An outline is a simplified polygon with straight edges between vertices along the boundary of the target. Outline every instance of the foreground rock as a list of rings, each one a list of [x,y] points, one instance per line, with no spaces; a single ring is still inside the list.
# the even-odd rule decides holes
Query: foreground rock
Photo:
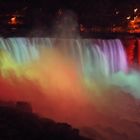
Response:
[[[89,140],[89,139],[79,135],[79,130],[71,127],[71,126],[65,123],[57,123],[50,119],[44,118],[42,118],[32,112],[32,110],[29,104],[27,103],[21,102],[19,102],[15,104],[7,103],[0,103],[0,140]]]

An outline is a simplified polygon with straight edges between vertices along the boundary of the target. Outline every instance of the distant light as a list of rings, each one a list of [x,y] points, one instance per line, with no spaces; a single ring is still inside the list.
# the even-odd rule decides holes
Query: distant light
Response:
[[[135,16],[134,19],[135,19],[139,16]]]
[[[135,8],[134,10],[135,14],[138,10],[138,8]]]
[[[119,13],[119,11],[118,11],[115,12],[117,16]]]
[[[128,20],[132,17],[130,16],[126,17],[126,19]]]
[[[17,23],[17,18],[18,17],[14,16],[12,17],[11,17],[9,22],[8,23],[12,25],[16,25]]]
[[[136,20],[131,20],[131,23],[134,23],[135,21]]]
[[[17,24],[17,22],[16,17],[12,17],[11,20],[11,24]]]
[[[58,11],[58,15],[61,16],[63,15],[63,13],[62,9],[59,9]]]
[[[84,28],[83,24],[80,24],[80,31],[83,32],[85,31],[85,26]]]

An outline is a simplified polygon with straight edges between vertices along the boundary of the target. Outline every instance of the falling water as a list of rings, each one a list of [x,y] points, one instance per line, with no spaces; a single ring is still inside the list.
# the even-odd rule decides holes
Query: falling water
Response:
[[[58,51],[63,51],[63,55],[69,55],[73,58],[79,63],[81,68],[85,73],[94,74],[101,73],[106,76],[118,71],[126,71],[127,69],[127,62],[126,57],[123,46],[120,40],[116,39],[117,40],[111,40],[91,39],[86,39],[80,40],[82,39],[77,40],[69,39],[70,40],[63,39],[59,39],[39,38],[30,38],[32,39],[24,38],[9,38],[5,39],[1,38],[0,41],[0,46],[1,50],[6,51],[18,64],[28,63],[28,62],[39,58],[42,47],[53,48],[59,48]]]
[[[58,121],[67,122],[75,126],[81,127],[86,126],[96,128],[100,133],[103,128],[97,127],[94,125],[105,127],[109,126],[114,129],[121,130],[129,135],[132,131],[128,131],[119,119],[124,118],[132,121],[134,120],[140,122],[139,111],[134,112],[138,107],[139,104],[134,102],[134,97],[138,99],[140,98],[140,75],[138,71],[129,71],[124,47],[119,39],[111,39],[107,40],[97,39],[67,39],[45,38],[0,38],[0,100],[21,100],[30,102],[35,110],[42,115],[49,117]],[[135,139],[135,134],[130,138]],[[109,139],[114,139],[114,134],[113,136]],[[108,133],[107,131],[103,131],[103,133]],[[130,126],[130,130],[134,127]]]

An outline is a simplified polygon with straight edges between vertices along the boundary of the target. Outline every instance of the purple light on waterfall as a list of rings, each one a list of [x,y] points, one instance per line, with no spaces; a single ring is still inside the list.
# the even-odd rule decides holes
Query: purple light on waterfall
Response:
[[[121,71],[125,71],[123,72],[127,71],[127,61],[125,51],[123,46],[120,40],[119,39],[105,40],[98,39],[94,39],[93,42],[97,44],[98,44],[98,45],[101,49],[105,55],[109,64],[110,69],[109,67],[111,73],[114,72]]]

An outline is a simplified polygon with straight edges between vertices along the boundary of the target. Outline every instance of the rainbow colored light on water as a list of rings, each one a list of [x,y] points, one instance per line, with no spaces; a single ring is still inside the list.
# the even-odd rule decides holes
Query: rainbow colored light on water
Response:
[[[28,38],[5,38],[7,39],[0,38],[0,99],[3,100],[13,100],[11,101],[21,100],[30,102],[34,108],[34,110],[45,116],[52,118],[58,121],[68,122],[76,126],[93,126],[96,124],[105,125],[110,123],[110,117],[115,120],[115,115],[126,117],[131,120],[132,116],[128,114],[132,111],[122,111],[120,105],[124,106],[124,103],[129,101],[121,102],[124,96],[128,97],[128,93],[135,98],[140,98],[140,75],[138,71],[131,69],[128,65],[126,54],[124,47],[119,39],[110,40],[92,39],[72,39]],[[118,104],[113,100],[118,99]],[[139,116],[134,119],[139,121]],[[117,113],[113,110],[117,110]]]

